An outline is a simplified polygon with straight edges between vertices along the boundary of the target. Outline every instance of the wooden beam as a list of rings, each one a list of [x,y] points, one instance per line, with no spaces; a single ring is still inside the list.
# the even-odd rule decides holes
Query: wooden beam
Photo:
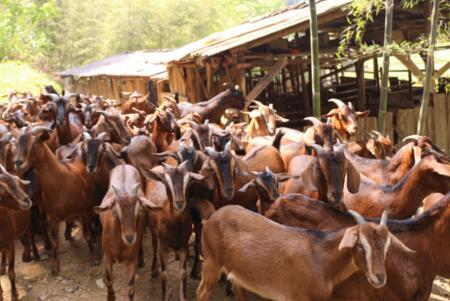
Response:
[[[306,82],[305,75],[305,71],[303,67],[303,65],[299,65],[300,72],[300,76],[302,93],[304,112],[305,116],[310,116],[310,104],[308,87]]]
[[[420,80],[422,80],[424,76],[423,72],[420,69],[411,59],[409,55],[395,54],[394,55],[407,69],[411,71],[414,76],[415,76]]]
[[[197,80],[199,82],[203,92],[206,98],[209,99],[210,97],[209,93],[208,92],[207,88],[206,88],[202,78],[198,69],[198,67],[196,68],[195,69]]]
[[[366,110],[367,106],[366,99],[366,91],[364,73],[364,60],[359,60],[355,63],[356,75],[357,73],[358,93],[359,102],[358,106],[360,110]]]
[[[450,61],[448,62],[438,70],[436,70],[433,76],[436,80],[441,76],[449,69],[450,69]]]
[[[257,98],[262,91],[267,87],[279,71],[280,71],[285,67],[287,63],[287,59],[280,59],[269,69],[267,73],[261,80],[253,89],[254,90],[250,91],[246,97],[247,102],[246,104],[246,108],[250,102]]]

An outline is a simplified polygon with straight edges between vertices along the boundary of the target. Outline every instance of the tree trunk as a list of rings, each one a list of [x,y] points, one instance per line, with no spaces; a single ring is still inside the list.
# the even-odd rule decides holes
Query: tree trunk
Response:
[[[379,114],[378,112],[378,129],[384,136],[386,127],[386,114],[387,110],[388,90],[389,71],[390,57],[390,53],[389,47],[391,43],[392,39],[392,31],[393,9],[393,0],[386,0],[385,25],[384,37],[383,56],[383,60],[382,79],[380,89]]]
[[[434,71],[434,50],[436,42],[437,29],[438,25],[438,19],[440,0],[434,0],[433,10],[431,18],[430,39],[428,51],[427,58],[426,72],[423,84],[423,93],[418,122],[417,129],[417,135],[424,135],[426,127],[426,121],[429,103],[430,93],[432,93],[432,78]]]
[[[318,30],[316,10],[315,0],[309,0],[310,18],[310,29],[311,51],[311,65],[312,74],[311,78],[312,84],[313,113],[314,116],[320,119],[321,115],[320,85],[320,76],[319,55],[319,51]]]

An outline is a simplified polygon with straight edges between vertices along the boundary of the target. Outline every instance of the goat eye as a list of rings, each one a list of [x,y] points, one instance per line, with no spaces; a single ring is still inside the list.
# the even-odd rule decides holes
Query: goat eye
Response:
[[[356,246],[358,250],[359,250],[363,251],[364,249],[362,245],[363,244],[358,243]]]

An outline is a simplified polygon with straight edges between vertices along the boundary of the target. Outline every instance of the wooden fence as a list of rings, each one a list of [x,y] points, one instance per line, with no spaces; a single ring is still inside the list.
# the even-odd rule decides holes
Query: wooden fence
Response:
[[[450,127],[450,94],[435,94],[433,100],[434,106],[428,108],[426,133],[424,134],[430,137],[440,148],[445,149],[448,153],[450,150],[450,131],[448,130]],[[419,115],[419,107],[399,110],[394,114],[393,112],[387,112],[386,133],[393,139],[395,130],[397,136],[397,145],[399,146],[403,145],[402,139],[409,135],[416,133],[417,124]],[[358,120],[359,129],[357,135],[357,139],[363,139],[365,133],[377,129],[377,117],[369,117],[364,119]]]

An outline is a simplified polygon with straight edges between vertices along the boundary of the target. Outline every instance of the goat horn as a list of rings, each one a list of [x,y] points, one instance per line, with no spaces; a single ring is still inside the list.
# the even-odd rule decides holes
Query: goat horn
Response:
[[[9,132],[6,133],[2,136],[0,140],[7,141],[13,141],[11,140],[15,137]]]
[[[109,133],[103,132],[99,134],[96,138],[101,140],[103,142],[105,138],[108,134]]]
[[[109,113],[103,110],[98,110],[95,112],[104,116],[107,121],[109,117]]]
[[[209,123],[209,119],[207,119],[204,121],[204,125],[208,125]]]
[[[314,126],[319,125],[322,123],[318,118],[310,116],[311,117],[306,117],[302,120],[309,121],[314,125]]]
[[[347,211],[354,217],[357,223],[358,224],[362,224],[366,223],[365,219],[357,212],[352,210]]]
[[[47,95],[53,100],[51,101],[56,101],[60,98],[57,94],[51,93]]]
[[[375,130],[370,131],[377,136],[383,136],[381,133]]]
[[[253,104],[254,102],[258,107],[263,106],[265,105],[261,102],[256,100],[253,100]]]
[[[138,195],[138,191],[140,187],[140,183],[136,183],[131,189],[131,195],[132,197],[136,197]]]
[[[336,150],[336,152],[343,152],[346,146],[346,144],[342,144],[344,143],[340,144],[339,145]]]
[[[46,131],[51,132],[52,130],[53,129],[43,126],[37,126],[32,129],[32,134],[35,135],[41,133],[42,131]]]
[[[319,155],[323,153],[324,153],[324,151],[323,147],[317,144],[313,143],[312,144],[308,144],[308,146],[314,149],[317,153]]]
[[[111,185],[114,192],[116,196],[116,197],[120,197],[122,194],[122,193],[121,189],[115,186],[116,185]]]
[[[231,152],[231,140],[227,142],[224,149],[224,152]]]
[[[349,107],[353,112],[354,108],[352,102],[349,102],[348,105]]]
[[[340,108],[346,105],[345,103],[340,100],[335,98],[332,98],[328,100],[328,102],[332,102],[336,104],[338,107],[339,108]]]
[[[4,166],[0,164],[0,173],[7,173],[7,171]]]
[[[388,214],[387,210],[384,210],[380,221],[380,225],[385,226],[387,225]]]
[[[406,137],[403,140],[403,142],[407,142],[412,140],[413,141],[417,142],[424,137],[421,136],[419,135],[410,135]]]
[[[88,141],[86,140],[91,140],[92,138],[92,136],[87,132],[83,132],[83,140]]]

